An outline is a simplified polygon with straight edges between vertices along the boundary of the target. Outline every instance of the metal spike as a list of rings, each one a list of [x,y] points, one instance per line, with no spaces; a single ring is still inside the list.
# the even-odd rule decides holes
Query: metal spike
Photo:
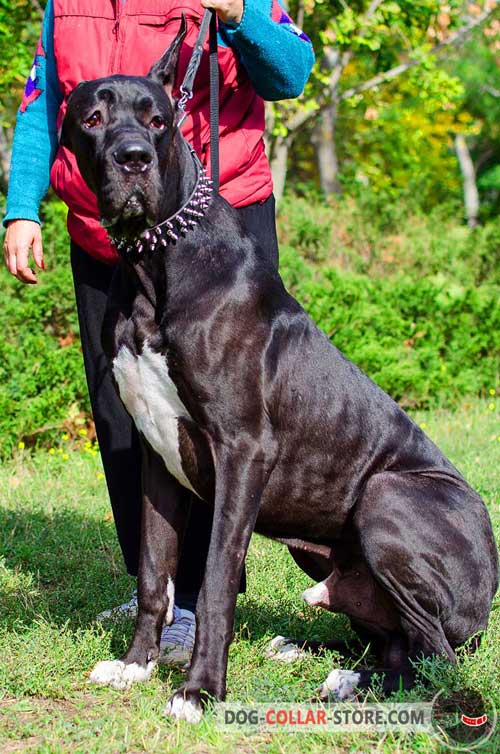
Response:
[[[167,246],[167,242],[165,238],[161,238],[161,244],[165,247]]]
[[[167,234],[172,240],[177,241],[178,239],[178,235],[171,230],[169,229],[168,233]]]

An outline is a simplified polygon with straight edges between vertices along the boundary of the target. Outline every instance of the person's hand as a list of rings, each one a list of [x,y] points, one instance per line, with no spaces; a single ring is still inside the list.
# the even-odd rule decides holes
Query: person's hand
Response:
[[[9,222],[4,241],[4,251],[5,261],[10,273],[23,283],[34,284],[38,282],[36,274],[29,266],[29,250],[32,249],[34,261],[38,268],[44,269],[42,238],[40,225],[36,222],[20,219]]]
[[[219,19],[224,23],[238,25],[241,21],[244,9],[244,0],[201,0],[201,5],[205,8],[210,8],[215,10]]]

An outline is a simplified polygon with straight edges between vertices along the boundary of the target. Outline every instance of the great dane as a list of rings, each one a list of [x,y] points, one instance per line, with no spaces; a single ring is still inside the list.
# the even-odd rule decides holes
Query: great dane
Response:
[[[97,197],[102,220],[120,253],[102,339],[120,396],[139,429],[143,444],[143,512],[138,591],[139,609],[133,641],[122,659],[99,662],[90,678],[120,688],[149,677],[159,657],[159,637],[164,620],[172,621],[177,561],[192,493],[214,510],[206,572],[196,610],[197,634],[187,682],[169,699],[167,714],[197,722],[206,698],[223,699],[238,585],[253,530],[287,544],[300,567],[318,583],[303,594],[308,603],[346,614],[361,637],[380,655],[377,670],[334,670],[322,686],[322,694],[344,699],[369,685],[374,672],[383,675],[386,692],[413,683],[413,659],[442,654],[454,662],[455,648],[485,629],[497,583],[497,552],[485,503],[412,419],[329,341],[289,293],[254,238],[243,230],[236,212],[213,189],[195,155],[177,128],[172,89],[185,26],[183,22],[176,39],[146,77],[113,76],[79,84],[70,97],[62,131],[62,143],[75,153],[81,173]]]

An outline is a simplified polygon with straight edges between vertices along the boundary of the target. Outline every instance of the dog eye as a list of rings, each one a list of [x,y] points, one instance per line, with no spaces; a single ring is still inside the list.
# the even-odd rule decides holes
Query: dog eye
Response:
[[[90,117],[83,121],[84,126],[89,129],[94,128],[102,124],[102,117],[100,111],[95,111]]]
[[[166,124],[164,120],[159,116],[156,116],[151,119],[150,123],[150,127],[157,130],[162,130],[165,128]]]

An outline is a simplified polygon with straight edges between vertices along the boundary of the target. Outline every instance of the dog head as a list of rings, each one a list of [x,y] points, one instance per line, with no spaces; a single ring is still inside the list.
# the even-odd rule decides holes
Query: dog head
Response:
[[[154,64],[146,77],[135,77],[118,75],[80,83],[70,95],[61,133],[61,143],[75,154],[80,171],[87,184],[97,197],[102,224],[116,235],[135,235],[158,221],[172,152],[174,136],[177,131],[175,105],[172,98],[180,47],[186,34],[186,22],[183,16],[178,34],[161,59]]]

